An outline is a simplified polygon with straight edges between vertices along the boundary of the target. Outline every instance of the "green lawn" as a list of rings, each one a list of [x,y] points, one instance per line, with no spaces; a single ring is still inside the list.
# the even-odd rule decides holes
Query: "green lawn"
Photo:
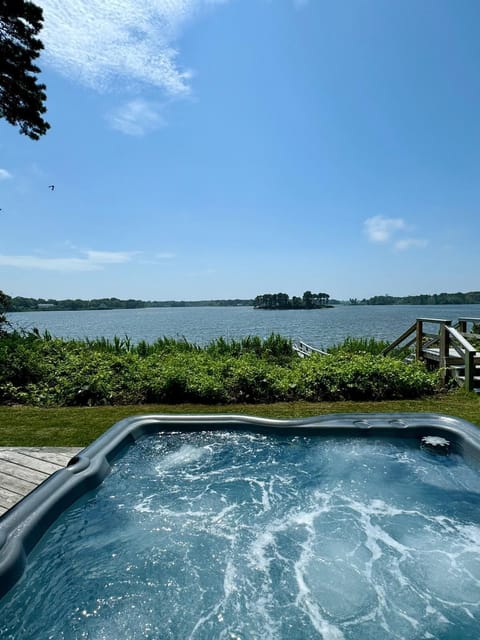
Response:
[[[123,418],[134,415],[158,413],[165,414],[187,414],[226,413],[288,419],[335,413],[373,413],[424,412],[448,415],[462,418],[480,426],[480,396],[459,391],[443,395],[414,400],[367,402],[325,402],[317,403],[301,402],[266,404],[249,404],[220,406],[183,404],[173,405],[146,405],[94,407],[67,407],[46,409],[21,406],[10,407],[0,406],[0,446],[86,446],[116,422]]]

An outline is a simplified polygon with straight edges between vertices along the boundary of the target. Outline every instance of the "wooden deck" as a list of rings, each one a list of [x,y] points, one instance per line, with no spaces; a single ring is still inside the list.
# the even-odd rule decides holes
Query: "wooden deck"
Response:
[[[56,471],[67,465],[70,459],[82,449],[73,447],[0,447],[0,516],[7,511]]]

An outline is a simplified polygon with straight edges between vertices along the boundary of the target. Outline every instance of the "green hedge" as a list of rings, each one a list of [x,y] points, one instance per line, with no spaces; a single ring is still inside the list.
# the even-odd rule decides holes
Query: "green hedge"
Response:
[[[434,393],[438,384],[437,375],[428,372],[420,363],[406,364],[400,360],[372,354],[336,351],[335,355],[300,358],[293,352],[290,341],[274,335],[266,340],[254,337],[239,341],[218,340],[203,348],[181,341],[162,339],[151,345],[144,343],[133,346],[129,340],[70,341],[55,339],[48,335],[11,333],[0,337],[0,403],[45,406],[88,406],[106,404],[178,403],[252,403],[301,400],[378,400],[412,398]]]

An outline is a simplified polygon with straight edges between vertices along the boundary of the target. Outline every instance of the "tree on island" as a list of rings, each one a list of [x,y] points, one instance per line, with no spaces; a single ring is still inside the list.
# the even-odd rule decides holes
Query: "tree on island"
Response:
[[[291,300],[288,295],[284,293],[270,294],[265,294],[257,296],[254,301],[254,308],[261,309],[313,309],[324,308],[330,306],[328,303],[330,296],[325,293],[313,293],[310,291],[304,291],[302,298],[294,295]]]
[[[302,298],[303,304],[303,308],[310,309],[315,308],[319,308],[327,306],[330,297],[329,294],[323,293],[319,293],[315,294],[310,291],[305,291]]]
[[[41,117],[46,111],[45,103],[46,99],[45,86],[36,80],[40,70],[34,63],[43,48],[43,43],[36,37],[43,27],[43,10],[31,2],[23,0],[0,0],[0,118],[4,118],[11,124],[19,127],[20,133],[37,141],[51,126]]]
[[[313,307],[313,295],[311,291],[305,291],[302,296],[303,304],[305,308],[310,309]]]

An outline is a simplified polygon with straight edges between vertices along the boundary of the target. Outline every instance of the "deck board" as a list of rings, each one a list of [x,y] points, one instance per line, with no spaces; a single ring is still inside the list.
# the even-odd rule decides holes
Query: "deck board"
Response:
[[[45,459],[41,460],[24,453],[22,448],[17,449],[13,448],[5,449],[0,447],[0,468],[4,460],[14,463],[27,468],[39,470],[44,472],[50,475],[60,468],[65,465],[53,463]]]
[[[77,447],[0,447],[0,516],[13,506],[56,471],[66,466],[71,458],[82,449]]]
[[[15,492],[2,487],[0,487],[0,515],[3,515],[8,509],[12,507],[18,502],[22,499],[22,495]]]
[[[47,478],[50,474],[41,470],[28,468],[28,467],[5,460],[0,460],[0,472],[12,476],[17,477],[20,479],[32,482],[38,485],[41,482]]]

